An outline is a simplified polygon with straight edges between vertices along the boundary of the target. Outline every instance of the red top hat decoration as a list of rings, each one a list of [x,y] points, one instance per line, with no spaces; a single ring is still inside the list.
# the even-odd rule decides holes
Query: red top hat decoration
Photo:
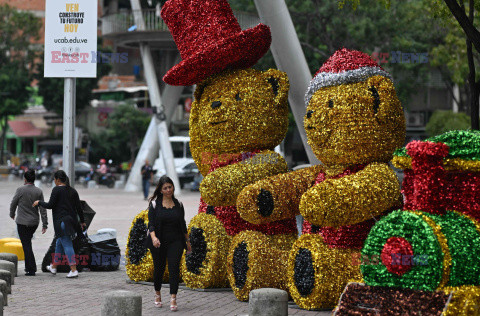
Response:
[[[226,0],[169,0],[164,5],[161,12],[162,18],[168,26],[181,55],[182,61],[169,70],[163,78],[165,82],[171,85],[193,85],[205,79],[211,75],[229,68],[235,69],[252,67],[268,50],[271,43],[271,34],[268,26],[260,24],[253,28],[242,30]]]

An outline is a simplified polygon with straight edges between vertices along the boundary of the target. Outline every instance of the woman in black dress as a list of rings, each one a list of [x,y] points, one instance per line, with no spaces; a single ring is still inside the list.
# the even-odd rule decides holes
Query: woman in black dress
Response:
[[[176,295],[178,291],[179,277],[179,268],[180,262],[184,249],[191,250],[185,219],[185,214],[183,204],[176,199],[174,195],[174,185],[172,180],[166,176],[161,177],[152,197],[149,200],[149,210],[148,214],[150,239],[149,242],[149,247],[151,251],[154,265],[155,306],[160,307],[162,306],[160,291],[166,262],[168,260],[169,279],[171,299],[170,310],[177,311]]]
[[[52,209],[52,213],[54,226],[55,236],[57,239],[55,253],[52,264],[46,267],[52,274],[56,274],[56,267],[61,261],[60,255],[64,252],[66,254],[71,270],[66,278],[73,278],[78,277],[78,272],[76,268],[76,260],[72,242],[76,235],[81,232],[77,218],[78,213],[82,228],[86,226],[82,209],[77,191],[70,186],[66,173],[62,170],[58,170],[54,175],[54,181],[56,186],[53,189],[48,203],[38,200],[33,203],[34,207],[39,205],[47,209]]]

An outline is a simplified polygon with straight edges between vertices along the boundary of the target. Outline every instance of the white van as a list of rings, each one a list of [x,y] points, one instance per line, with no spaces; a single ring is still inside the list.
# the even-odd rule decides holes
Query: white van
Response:
[[[180,183],[183,184],[182,178],[185,172],[185,167],[189,167],[186,169],[191,169],[191,165],[194,161],[191,154],[189,145],[190,137],[186,136],[170,136],[169,139],[172,148],[175,168],[179,177]],[[153,165],[153,169],[157,171],[156,172],[153,177],[153,182],[157,184],[160,177],[166,174],[163,158],[161,150],[160,151],[160,155],[158,159],[156,159]]]

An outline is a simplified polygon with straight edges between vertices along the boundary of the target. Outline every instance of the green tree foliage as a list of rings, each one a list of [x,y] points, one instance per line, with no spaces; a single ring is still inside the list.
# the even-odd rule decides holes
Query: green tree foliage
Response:
[[[471,122],[472,129],[479,129],[480,74],[479,68],[480,64],[480,33],[479,29],[480,23],[480,1],[476,0],[425,0],[429,5],[431,13],[440,19],[445,24],[448,31],[444,44],[433,50],[434,60],[438,65],[445,65],[451,75],[454,82],[460,85],[466,85],[468,81],[468,91]]]
[[[433,48],[431,52],[434,57],[433,64],[443,68],[447,68],[453,81],[458,84],[464,84],[468,77],[468,88],[471,123],[472,129],[480,129],[479,115],[480,87],[480,75],[477,70],[480,62],[480,31],[478,27],[480,19],[479,15],[480,5],[480,1],[476,0],[423,0],[425,11],[429,12],[431,16],[437,17],[442,21],[447,29],[445,39],[437,48]],[[338,0],[343,4],[345,1],[352,2],[354,6],[359,4],[361,0]],[[404,0],[397,3],[406,4]],[[377,1],[385,3],[385,0],[377,0]]]
[[[431,54],[431,61],[433,66],[441,67],[444,66],[453,82],[461,86],[466,85],[469,72],[467,57],[467,49],[465,35],[462,29],[445,4],[439,0],[424,0],[429,13],[438,19],[444,28],[446,34],[442,43],[432,49]],[[480,14],[475,15],[475,24],[480,26]],[[474,52],[477,66],[480,60],[480,53]],[[477,1],[476,11],[480,13],[480,2]],[[477,79],[480,79],[480,74],[477,74]],[[463,1],[466,3],[469,1]]]
[[[48,110],[56,112],[59,116],[63,117],[64,87],[64,78],[47,78],[43,76],[44,70],[43,56],[41,57],[42,62],[37,65],[37,73],[36,77],[38,81],[38,85],[39,89],[38,94],[43,97],[44,103],[44,107]],[[92,90],[98,87],[98,80],[109,73],[112,68],[111,64],[97,62],[97,78],[76,78],[76,113],[80,113],[89,103],[93,98]],[[109,53],[113,52],[107,47],[101,46],[102,39],[98,38],[98,52],[105,53]]]
[[[422,0],[410,1],[396,1],[378,0],[362,0],[360,5],[356,7],[359,1],[349,1],[356,9],[349,9],[345,1],[345,7],[341,8],[342,1],[336,0],[285,0],[287,4],[310,70],[312,74],[316,73],[322,64],[337,50],[345,47],[362,51],[368,54],[375,52],[382,53],[400,52],[407,53],[427,53],[442,41],[442,30],[432,17],[423,14],[424,9]],[[429,67],[427,63],[392,63],[391,57],[385,64],[380,59],[380,65],[392,74],[400,100],[405,104],[409,101],[410,97],[427,78]],[[230,0],[233,10],[257,12],[252,0]],[[260,62],[259,67],[274,67],[272,55],[266,55]]]
[[[8,116],[21,114],[26,108],[32,91],[30,84],[33,78],[32,73],[33,65],[37,52],[33,43],[39,39],[39,30],[41,27],[41,21],[32,14],[18,11],[8,5],[0,5],[0,123],[2,127],[2,132],[0,140],[0,160],[3,161],[3,152]]]
[[[426,131],[429,137],[434,136],[453,130],[462,130],[469,129],[470,125],[470,117],[464,113],[455,113],[451,111],[435,111],[432,115],[428,122],[426,126]]]
[[[137,109],[131,104],[124,104],[117,107],[108,118],[108,125],[106,130],[96,135],[91,135],[91,143],[90,160],[95,162],[102,158],[113,159],[114,162],[128,161],[133,163],[134,159],[146,132],[151,118],[148,114]]]

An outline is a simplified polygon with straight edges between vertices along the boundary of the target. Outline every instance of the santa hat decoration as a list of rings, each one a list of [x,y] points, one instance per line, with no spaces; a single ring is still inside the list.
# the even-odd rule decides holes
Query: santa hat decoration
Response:
[[[321,88],[331,86],[360,82],[365,80],[370,77],[377,75],[384,76],[392,80],[391,75],[382,68],[368,55],[362,52],[344,48],[335,52],[322,66],[311,81],[305,96],[305,102],[307,106],[313,94]]]
[[[227,0],[169,0],[163,5],[161,13],[163,19],[167,25],[181,54],[182,61],[167,72],[163,79],[167,83],[171,85],[193,85],[212,75],[220,72],[228,68],[235,69],[252,67],[268,50],[271,43],[271,34],[268,26],[261,24],[243,31],[232,12]]]

